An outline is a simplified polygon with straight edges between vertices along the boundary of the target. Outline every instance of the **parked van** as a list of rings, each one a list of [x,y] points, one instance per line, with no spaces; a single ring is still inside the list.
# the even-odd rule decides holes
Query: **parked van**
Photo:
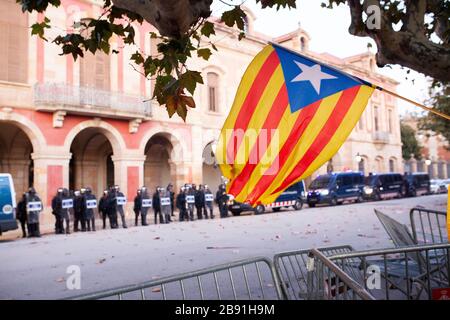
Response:
[[[0,236],[4,232],[11,230],[14,230],[18,228],[16,219],[15,215],[16,205],[16,196],[12,177],[10,174],[0,173]]]
[[[430,179],[428,174],[426,173],[408,173],[404,175],[404,176],[406,195],[408,196],[412,196],[414,197],[418,195],[429,194],[430,192]]]
[[[346,201],[350,201],[361,202],[363,199],[364,175],[360,172],[338,172],[318,176],[309,186],[309,191],[307,195],[307,202],[310,207],[315,207],[316,205],[325,203],[333,205],[340,204]]]
[[[405,188],[402,174],[396,173],[385,173],[379,174],[371,173],[365,178],[364,195],[364,199],[375,200],[379,200],[397,197],[402,197],[405,193]]]
[[[245,211],[252,211],[256,214],[260,214],[264,213],[267,209],[271,209],[276,212],[283,208],[287,208],[291,207],[295,210],[299,210],[302,209],[303,204],[306,199],[305,186],[303,180],[299,182],[294,184],[281,193],[279,197],[272,203],[268,205],[259,205],[254,208],[248,204],[237,202],[232,199],[229,200],[228,204],[228,208],[231,213],[236,216]],[[233,196],[229,195],[230,199]]]

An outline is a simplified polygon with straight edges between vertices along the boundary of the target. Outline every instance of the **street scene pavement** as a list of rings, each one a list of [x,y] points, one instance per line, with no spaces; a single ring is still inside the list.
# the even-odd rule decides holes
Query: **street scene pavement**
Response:
[[[357,250],[394,247],[374,213],[374,208],[409,226],[409,209],[416,206],[446,211],[447,194],[355,204],[346,204],[334,207],[303,208],[299,211],[284,210],[280,212],[257,215],[252,214],[219,219],[134,227],[112,230],[108,229],[95,232],[66,235],[46,235],[41,238],[23,239],[0,239],[0,299],[58,299],[141,282],[195,270],[227,262],[258,256],[272,257],[277,252],[327,246],[349,244]],[[81,272],[81,290],[70,290],[66,288],[67,268],[72,265],[80,266]]]

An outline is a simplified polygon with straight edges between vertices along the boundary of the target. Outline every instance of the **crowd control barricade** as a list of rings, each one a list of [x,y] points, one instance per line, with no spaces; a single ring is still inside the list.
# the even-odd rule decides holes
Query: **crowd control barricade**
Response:
[[[410,210],[410,222],[412,231],[412,235],[414,239],[417,244],[446,243],[449,241],[447,232],[447,213],[445,212],[428,209],[420,207],[416,207]]]
[[[350,276],[318,249],[313,249],[308,252],[307,271],[307,300],[375,300],[375,298],[359,283]]]
[[[261,300],[277,300],[282,298],[279,282],[272,261],[261,256],[260,258],[247,259],[220,265],[200,270],[154,280],[138,284],[78,296],[70,298],[78,300],[93,299],[143,300]]]
[[[450,287],[450,244],[441,244],[420,245],[376,250],[358,251],[330,256],[329,259],[344,272],[377,299],[396,300],[433,299],[433,292]]]
[[[280,281],[281,289],[285,298],[291,300],[303,300],[308,298],[307,293],[307,266],[309,249],[293,251],[279,253],[274,256],[274,264],[276,272]],[[326,256],[339,254],[342,253],[347,253],[353,251],[353,247],[346,245],[342,246],[324,247],[317,249]]]

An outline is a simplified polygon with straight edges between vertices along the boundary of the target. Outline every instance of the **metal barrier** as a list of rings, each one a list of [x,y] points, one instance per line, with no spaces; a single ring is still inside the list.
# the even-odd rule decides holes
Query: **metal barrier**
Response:
[[[433,245],[421,245],[398,248],[353,252],[327,257],[339,268],[377,299],[431,299],[434,289],[450,287],[450,244],[435,244]]]
[[[309,249],[293,251],[279,253],[274,256],[274,263],[275,269],[280,280],[281,289],[285,298],[291,300],[302,300],[308,298],[307,285],[307,265]],[[342,246],[324,247],[316,249],[328,256],[343,253],[347,253],[353,251],[353,247],[346,245]]]
[[[365,300],[376,300],[368,291],[341,269],[320,251],[316,249],[312,249],[308,255],[308,278],[307,282],[308,298],[310,300]]]
[[[190,272],[179,275],[171,276],[139,284],[122,287],[94,293],[82,295],[70,298],[76,300],[116,298],[120,300],[136,299],[149,300],[234,300],[242,299],[251,300],[264,300],[266,299],[275,300],[283,298],[278,279],[274,269],[273,263],[267,258],[261,257],[259,258],[247,259]]]
[[[442,243],[448,243],[447,226],[447,213],[445,212],[433,210],[428,209],[419,207],[416,207],[410,210],[410,220],[412,232],[412,236],[417,244]]]

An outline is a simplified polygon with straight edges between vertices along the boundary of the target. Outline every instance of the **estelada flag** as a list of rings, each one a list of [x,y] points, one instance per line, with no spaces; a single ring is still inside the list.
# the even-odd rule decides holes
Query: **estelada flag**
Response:
[[[216,151],[216,159],[224,176],[228,179],[227,192],[235,197],[235,200],[253,205],[271,203],[289,186],[307,177],[329,160],[340,148],[358,121],[375,87],[363,80],[344,73],[292,51],[271,43],[265,47],[252,61],[245,72],[237,91],[233,105],[222,129]]]

